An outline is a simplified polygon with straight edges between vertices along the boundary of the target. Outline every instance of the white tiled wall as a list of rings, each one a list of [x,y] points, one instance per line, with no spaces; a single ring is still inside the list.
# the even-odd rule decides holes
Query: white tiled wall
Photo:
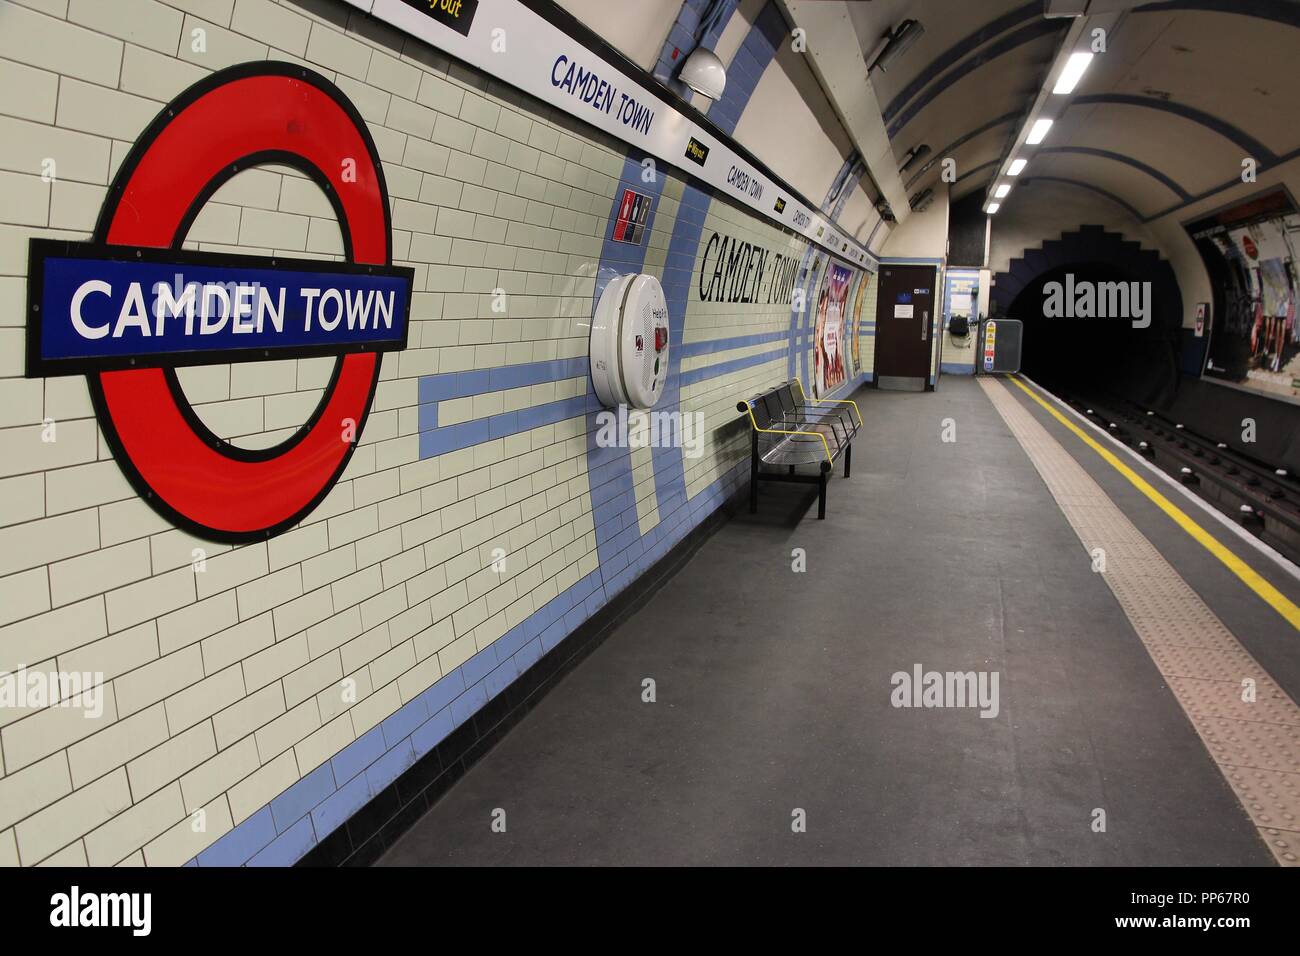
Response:
[[[599,261],[625,155],[619,145],[328,0],[0,0],[0,668],[103,673],[105,710],[96,720],[68,707],[0,708],[0,863],[182,864],[599,566],[583,415],[421,459],[419,380],[432,375],[583,356]],[[393,260],[416,270],[409,348],[388,356],[361,443],[336,488],[297,528],[263,543],[232,547],[199,540],[161,519],[128,485],[98,431],[83,378],[23,379],[24,304],[29,236],[87,239],[113,176],[138,133],[171,97],[213,69],[265,58],[305,61],[339,86],[365,117],[381,156],[393,206]],[[330,258],[342,254],[338,226],[322,193],[294,169],[264,167],[241,173],[215,193],[186,238],[191,249]],[[333,360],[313,359],[184,369],[180,381],[203,422],[238,445],[263,448],[290,435],[316,405]],[[749,441],[735,426],[735,401],[788,376],[785,354],[682,386],[682,410],[704,413],[709,427],[703,457],[684,461],[687,502],[661,508],[650,451],[632,453],[635,522],[642,533],[697,523],[689,502],[735,472]],[[700,304],[695,274],[685,326],[687,343],[788,330],[790,305]],[[440,401],[439,427],[586,394],[585,376]],[[716,230],[798,259],[804,243],[720,201],[710,204],[702,238]],[[647,237],[643,270],[663,277],[685,183],[667,178]],[[782,343],[723,349],[683,361],[683,371],[771,352]],[[511,556],[504,573],[490,567],[498,546]],[[505,314],[490,307],[497,287],[509,294]],[[53,182],[40,175],[55,160]]]

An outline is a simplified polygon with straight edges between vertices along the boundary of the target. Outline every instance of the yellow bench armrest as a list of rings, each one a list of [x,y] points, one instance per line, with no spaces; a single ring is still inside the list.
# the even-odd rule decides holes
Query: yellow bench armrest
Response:
[[[753,427],[756,432],[762,433],[796,435],[819,438],[823,446],[827,461],[833,461],[825,435],[819,432],[762,428],[758,426],[751,407],[748,412]]]
[[[859,426],[863,426],[864,422],[857,404],[855,400],[847,400],[809,399],[803,389],[802,384],[797,377],[794,382],[799,385],[800,391],[805,403],[810,404],[847,404],[851,405],[859,422]]]

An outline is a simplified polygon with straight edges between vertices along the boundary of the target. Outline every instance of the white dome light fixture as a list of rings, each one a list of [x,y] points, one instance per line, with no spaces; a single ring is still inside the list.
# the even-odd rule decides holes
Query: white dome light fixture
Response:
[[[723,94],[726,83],[726,70],[718,56],[710,49],[700,47],[690,53],[679,72],[678,79],[692,90],[712,100],[719,100]]]

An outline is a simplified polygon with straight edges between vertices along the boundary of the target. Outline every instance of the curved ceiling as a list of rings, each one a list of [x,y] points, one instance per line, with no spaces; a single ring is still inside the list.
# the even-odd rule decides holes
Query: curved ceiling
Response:
[[[1155,218],[1238,179],[1246,157],[1255,159],[1260,170],[1300,154],[1300,129],[1295,104],[1300,101],[1300,71],[1295,67],[1300,46],[1300,5],[1289,0],[1161,0],[1132,6],[1109,33],[1106,53],[1096,58],[1024,175],[1082,184],[1129,207],[1141,220]],[[932,147],[928,169],[909,169],[903,178],[910,195],[939,180],[944,156],[957,161],[956,198],[988,187],[1038,94],[1071,21],[1043,17],[1044,0],[984,0],[974,3],[939,0],[879,0],[849,5],[865,56],[871,53],[886,30],[907,18],[920,20],[926,31],[887,71],[870,73],[897,160],[921,142]]]

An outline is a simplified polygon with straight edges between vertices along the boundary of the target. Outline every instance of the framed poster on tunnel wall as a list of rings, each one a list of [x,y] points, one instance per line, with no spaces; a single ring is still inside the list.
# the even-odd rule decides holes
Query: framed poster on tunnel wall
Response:
[[[814,391],[815,397],[823,397],[846,380],[846,356],[845,318],[848,293],[852,272],[846,267],[831,262],[826,272],[818,299],[814,340],[815,356]]]
[[[1300,398],[1300,336],[1296,321],[1297,299],[1300,295],[1300,273],[1296,253],[1300,245],[1300,208],[1285,187],[1276,187],[1184,224],[1205,263],[1215,298],[1203,375],[1207,379],[1220,381],[1273,397]]]

